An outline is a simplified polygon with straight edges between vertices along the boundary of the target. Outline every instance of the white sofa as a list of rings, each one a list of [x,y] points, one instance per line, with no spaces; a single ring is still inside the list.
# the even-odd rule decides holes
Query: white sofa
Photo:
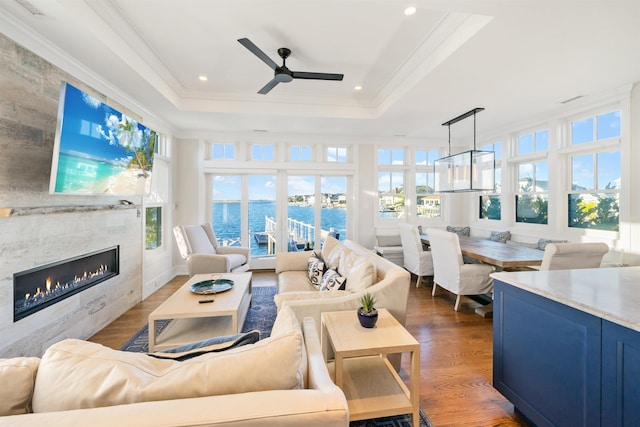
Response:
[[[322,247],[322,257],[327,263],[338,262],[337,271],[346,278],[346,290],[322,291],[310,283],[307,270],[310,252],[289,252],[276,254],[276,271],[279,289],[275,299],[279,310],[285,306],[291,307],[299,320],[309,316],[314,319],[319,329],[321,313],[327,311],[356,310],[360,305],[360,297],[368,291],[376,298],[376,308],[386,308],[403,325],[405,324],[410,284],[410,274],[406,270],[352,241],[346,240],[341,242],[328,236]],[[366,262],[372,265],[374,270],[371,282],[362,273],[361,262]]]
[[[290,309],[288,314],[281,314],[274,325],[273,336],[252,344],[213,354],[209,353],[183,362],[156,359],[141,353],[127,353],[79,340],[66,340],[53,345],[41,358],[17,358],[0,360],[0,415],[0,425],[5,427],[26,426],[134,426],[138,427],[215,426],[348,426],[348,406],[342,391],[333,384],[324,361],[314,320],[305,318],[302,328]],[[206,396],[202,391],[209,386],[241,388],[237,392]],[[165,394],[184,393],[186,388],[197,397],[169,397]],[[133,394],[139,399],[114,405],[113,399],[128,398]],[[111,406],[91,407],[97,401],[110,401]],[[164,395],[162,399],[147,400],[156,394]],[[60,409],[61,404],[80,408]],[[37,413],[26,412],[32,406]],[[228,384],[222,381],[237,377]],[[158,390],[164,382],[168,387]],[[265,378],[275,384],[265,384]],[[284,382],[288,387],[277,386]]]

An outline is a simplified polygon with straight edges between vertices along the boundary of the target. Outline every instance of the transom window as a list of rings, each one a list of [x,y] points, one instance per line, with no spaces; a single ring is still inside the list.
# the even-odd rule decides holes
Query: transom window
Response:
[[[233,160],[235,157],[235,148],[234,144],[228,144],[214,143],[212,146],[212,159],[217,160]]]
[[[343,147],[327,147],[327,156],[326,160],[329,162],[347,162],[347,148]]]
[[[577,145],[591,142],[600,141],[620,137],[620,111],[618,110],[597,115],[574,121],[571,124],[571,145]]]
[[[310,146],[296,146],[298,145],[290,147],[290,161],[311,161],[311,153],[312,151]]]
[[[273,145],[268,145],[254,144],[252,147],[252,160],[265,160],[269,161],[274,160],[274,149]]]
[[[378,149],[378,165],[405,165],[404,154],[404,149]]]
[[[523,155],[532,153],[537,152],[543,152],[548,150],[548,139],[549,133],[547,129],[545,129],[521,135],[518,138],[518,154]]]

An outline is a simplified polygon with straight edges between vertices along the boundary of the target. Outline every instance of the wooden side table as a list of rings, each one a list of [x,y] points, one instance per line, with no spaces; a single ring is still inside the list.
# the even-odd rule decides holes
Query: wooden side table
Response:
[[[420,344],[386,309],[379,309],[379,318],[375,327],[370,329],[364,328],[358,322],[356,310],[333,312],[322,312],[321,317],[321,339],[324,357],[327,361],[332,350],[334,357],[334,363],[328,363],[336,385],[343,390],[348,402],[351,421],[411,413],[414,427],[419,425]],[[406,386],[387,358],[386,354],[410,352],[410,388]]]

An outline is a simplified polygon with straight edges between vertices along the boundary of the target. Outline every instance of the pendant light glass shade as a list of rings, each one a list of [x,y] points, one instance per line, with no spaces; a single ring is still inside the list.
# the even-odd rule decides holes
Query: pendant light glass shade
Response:
[[[484,110],[484,108],[476,108],[442,124],[449,127],[449,149],[450,151],[451,139],[450,125],[473,115],[474,119],[474,149],[445,157],[439,159],[434,162],[434,168],[435,180],[434,185],[436,193],[448,192],[495,191],[495,152],[491,151],[481,151],[475,149],[475,119],[476,113]]]
[[[434,162],[435,176],[435,192],[441,192],[489,191],[494,191],[495,183],[495,153],[491,151],[470,150],[439,159]]]

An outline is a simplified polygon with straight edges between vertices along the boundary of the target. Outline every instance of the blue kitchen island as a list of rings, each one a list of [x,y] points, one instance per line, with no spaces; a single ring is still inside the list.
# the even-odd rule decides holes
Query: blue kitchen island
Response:
[[[509,272],[494,273],[494,338],[493,386],[513,403],[517,411],[537,426],[640,426],[640,267],[569,270]]]

